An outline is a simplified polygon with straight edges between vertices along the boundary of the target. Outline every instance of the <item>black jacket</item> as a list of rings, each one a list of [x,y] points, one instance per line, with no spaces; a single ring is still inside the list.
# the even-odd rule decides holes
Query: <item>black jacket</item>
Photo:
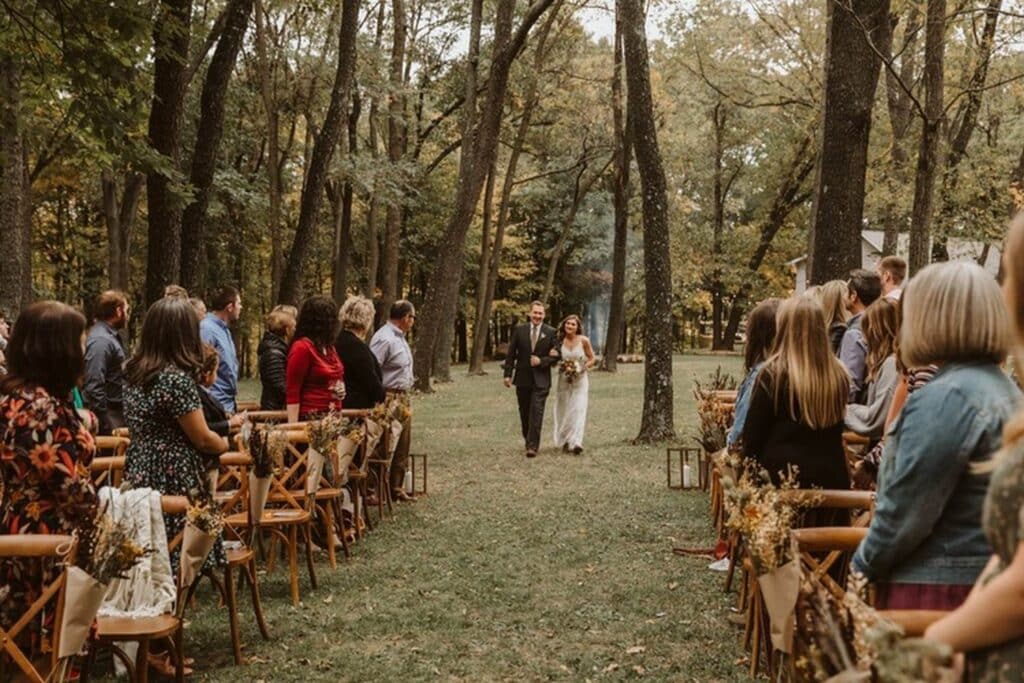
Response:
[[[221,436],[227,437],[230,433],[228,418],[223,408],[219,402],[210,395],[206,388],[201,386],[199,390],[204,417],[210,430]]]
[[[288,345],[285,339],[268,331],[264,335],[258,347],[258,363],[262,389],[260,404],[261,410],[285,410],[285,400],[286,371],[288,352]]]
[[[342,330],[336,341],[335,348],[344,367],[346,394],[343,404],[346,409],[369,409],[385,400],[385,390],[382,383],[382,375],[379,362],[364,341],[348,330]]]
[[[504,364],[504,378],[513,378],[513,383],[518,387],[550,388],[551,384],[551,366],[559,361],[559,357],[551,357],[550,352],[557,348],[556,329],[543,323],[535,349],[531,350],[530,323],[517,326],[513,331]],[[537,355],[541,364],[535,368],[530,365],[530,355]]]

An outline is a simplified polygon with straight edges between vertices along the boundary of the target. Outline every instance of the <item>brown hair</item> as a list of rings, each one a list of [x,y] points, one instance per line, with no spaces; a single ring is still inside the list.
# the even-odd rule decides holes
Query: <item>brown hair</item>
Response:
[[[746,328],[746,343],[744,351],[744,362],[745,368],[748,372],[760,363],[768,358],[771,353],[776,336],[777,328],[776,317],[781,300],[777,298],[768,298],[758,304],[749,315]]]
[[[235,302],[240,296],[239,290],[229,285],[226,285],[219,288],[210,299],[209,308],[214,311],[222,311]]]
[[[220,361],[218,352],[211,344],[202,343],[202,352],[201,363],[199,373],[200,377],[212,372],[216,369]]]
[[[542,301],[539,300],[535,300],[531,302],[530,306],[531,310],[534,307],[538,306],[546,310],[546,306],[545,305]]]
[[[287,338],[289,330],[294,331],[296,324],[296,317],[283,310],[279,310],[275,308],[265,317],[265,325],[268,331],[283,338]]]
[[[63,303],[55,301],[43,301],[32,304],[21,312],[16,321],[7,347],[8,373],[0,384],[0,392],[9,393],[25,388],[41,387],[54,398],[66,399],[84,372],[84,353],[82,337],[86,327],[85,317],[77,310]]]
[[[294,339],[308,338],[316,347],[326,347],[334,344],[339,325],[337,305],[332,298],[317,295],[306,299],[302,304],[296,325]]]
[[[194,310],[187,299],[174,297],[164,297],[153,304],[147,312],[143,323],[140,341],[134,354],[126,364],[125,379],[128,384],[145,387],[159,372],[171,364],[192,377],[198,376],[202,363],[202,352],[198,321]]]
[[[563,340],[566,334],[565,329],[566,323],[574,319],[577,324],[577,335],[583,336],[583,328],[582,321],[578,315],[574,314],[568,314],[559,324],[557,330],[557,337],[559,341]]]
[[[886,298],[880,298],[870,305],[865,311],[862,323],[862,329],[868,349],[867,359],[868,380],[875,380],[885,360],[896,352],[896,341],[899,333],[900,321],[900,306],[895,302]]]
[[[99,295],[96,299],[94,315],[97,320],[108,320],[114,317],[119,307],[127,307],[128,303],[126,294],[119,290],[107,290]]]
[[[189,295],[188,291],[182,286],[175,284],[170,284],[165,287],[164,292],[164,297],[170,297],[188,299]]]
[[[879,262],[879,269],[890,274],[894,283],[898,285],[902,284],[906,276],[907,268],[907,264],[905,260],[897,256],[886,256]]]

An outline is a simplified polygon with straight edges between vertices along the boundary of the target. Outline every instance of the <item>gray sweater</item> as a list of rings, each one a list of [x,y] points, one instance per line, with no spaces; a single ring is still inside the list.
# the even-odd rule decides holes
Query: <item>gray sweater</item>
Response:
[[[896,388],[899,381],[899,374],[896,363],[896,358],[894,354],[886,358],[879,370],[878,375],[868,386],[866,404],[847,404],[845,423],[847,429],[859,435],[875,439],[882,438],[885,420]]]

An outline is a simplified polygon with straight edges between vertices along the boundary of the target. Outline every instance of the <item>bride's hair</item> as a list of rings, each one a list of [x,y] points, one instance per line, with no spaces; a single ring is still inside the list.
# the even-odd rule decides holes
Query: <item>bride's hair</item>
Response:
[[[583,335],[583,329],[582,322],[579,316],[575,314],[570,314],[563,319],[559,324],[557,330],[557,338],[562,341],[565,337],[565,326],[568,321],[573,320],[577,323],[577,328],[576,335]]]

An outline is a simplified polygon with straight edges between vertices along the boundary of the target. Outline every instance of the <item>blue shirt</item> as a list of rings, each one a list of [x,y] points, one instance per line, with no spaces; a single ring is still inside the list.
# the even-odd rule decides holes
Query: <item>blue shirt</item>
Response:
[[[763,366],[764,362],[757,364],[751,369],[743,380],[739,388],[734,408],[734,423],[726,437],[727,446],[732,448],[742,435],[744,426],[756,377]]]
[[[382,383],[385,389],[390,390],[408,391],[413,385],[413,362],[412,353],[403,331],[392,323],[388,322],[375,333],[370,344],[370,349],[376,357],[380,364],[382,373]]]
[[[236,402],[239,365],[235,345],[228,325],[214,314],[210,313],[200,322],[200,334],[203,342],[212,346],[216,349],[219,357],[219,363],[215,382],[209,389],[210,395],[218,401],[226,412],[231,413],[236,412]]]
[[[861,329],[862,313],[854,316],[849,320],[847,329],[843,336],[840,347],[839,358],[847,370],[851,380],[849,392],[848,403],[855,403],[864,386],[867,372],[866,364],[867,344]]]

